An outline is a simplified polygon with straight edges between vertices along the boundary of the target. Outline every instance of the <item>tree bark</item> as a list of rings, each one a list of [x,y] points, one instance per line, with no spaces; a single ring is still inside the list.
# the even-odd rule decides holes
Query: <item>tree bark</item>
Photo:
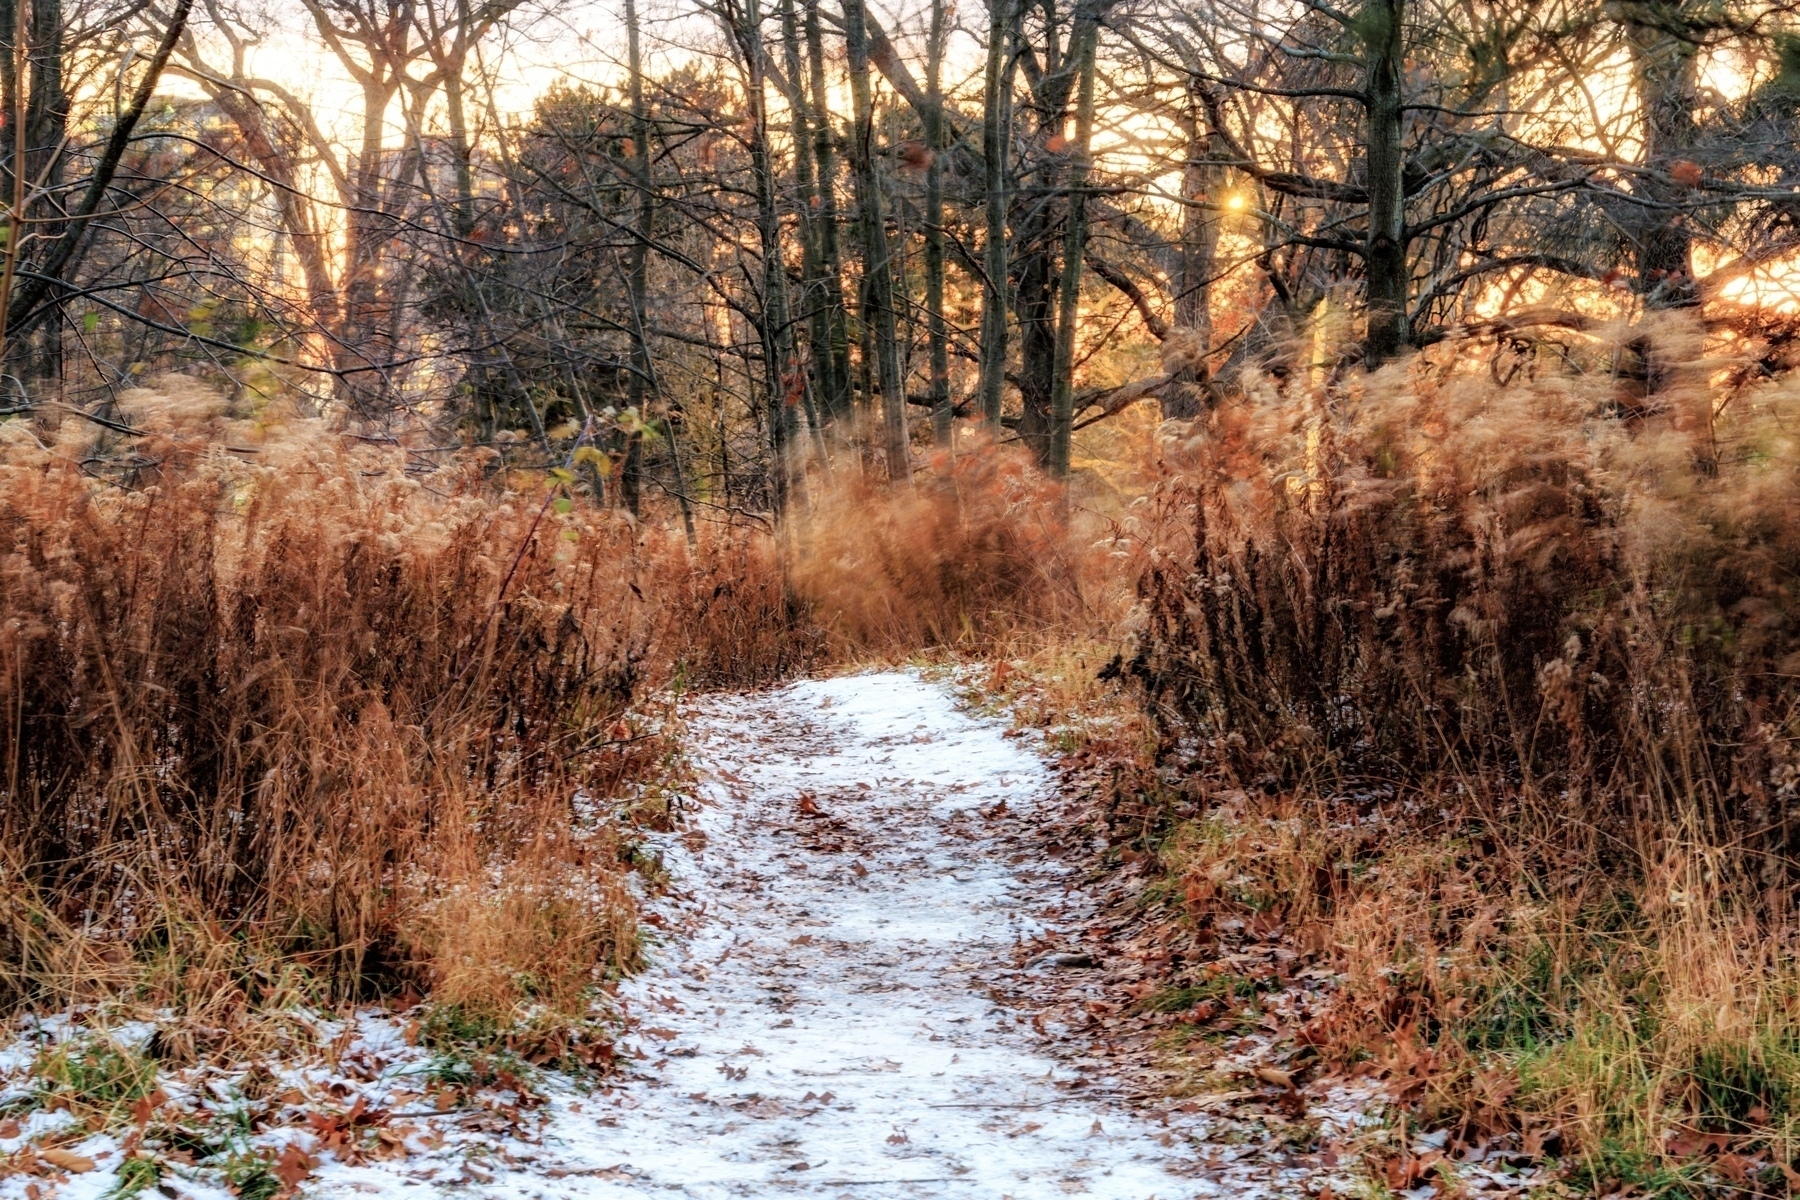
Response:
[[[1677,211],[1692,193],[1687,185],[1667,177],[1672,167],[1692,154],[1698,134],[1695,112],[1698,101],[1697,43],[1671,27],[1672,6],[1627,5],[1622,14],[1622,23],[1631,58],[1632,76],[1642,112],[1643,164],[1654,172],[1642,185],[1653,204],[1639,207],[1629,230],[1639,285],[1647,309],[1679,309],[1697,306],[1700,297],[1691,267],[1692,233]]]
[[[655,201],[650,176],[650,131],[644,95],[640,32],[636,0],[625,0],[629,101],[631,109],[633,185],[637,194],[636,235],[627,254],[627,292],[633,315],[630,370],[627,385],[627,408],[635,417],[625,432],[626,445],[619,480],[620,500],[634,517],[641,513],[646,384],[651,375],[650,353],[645,334],[648,257],[648,247],[653,231]]]
[[[178,41],[184,32],[193,0],[177,0],[166,29],[129,104],[119,116],[77,206],[41,261],[33,264],[34,275],[10,300],[3,321],[12,336],[21,336],[46,313],[40,309],[54,282],[63,279],[77,260],[87,228],[101,208],[125,152]]]
[[[1218,161],[1223,157],[1194,90],[1190,87],[1185,121],[1188,138],[1187,160],[1182,180],[1183,207],[1174,304],[1174,323],[1184,343],[1177,348],[1181,359],[1170,385],[1162,391],[1162,414],[1165,418],[1188,419],[1199,415],[1214,402],[1208,359],[1212,344],[1211,283],[1216,267],[1220,222],[1219,210],[1226,184],[1226,170]]]
[[[1402,84],[1404,0],[1371,0],[1364,13],[1367,62],[1367,123],[1366,168],[1369,208],[1366,250],[1367,294],[1367,328],[1364,363],[1371,371],[1400,354],[1409,345],[1408,302],[1409,269],[1405,241],[1405,227]]]
[[[844,296],[841,252],[839,241],[839,213],[836,196],[837,158],[824,65],[823,41],[817,0],[805,0],[805,34],[807,46],[819,206],[816,228],[825,313],[828,325],[827,354],[821,374],[826,419],[847,418],[855,406],[849,350],[848,309]]]
[[[1013,0],[989,0],[989,37],[984,85],[983,149],[984,161],[986,238],[984,265],[986,276],[983,298],[978,389],[982,418],[993,435],[1000,433],[1007,347],[1008,272],[1006,170],[1010,141],[1010,100],[1012,73],[1011,37]]]
[[[899,359],[891,254],[874,155],[874,134],[868,44],[862,0],[845,0],[845,23],[853,113],[853,166],[857,184],[860,231],[862,235],[866,292],[864,317],[874,347],[883,414],[883,445],[889,479],[898,482],[910,480],[911,473],[906,421],[906,397]]]
[[[953,421],[948,374],[948,337],[944,311],[945,247],[942,152],[944,147],[944,111],[941,90],[941,75],[945,36],[945,0],[932,0],[927,52],[927,92],[930,104],[925,125],[926,148],[930,157],[927,166],[925,226],[925,258],[929,388],[934,439],[940,445],[950,445],[953,429]]]
[[[762,310],[759,321],[765,366],[773,500],[776,513],[785,513],[798,496],[804,477],[793,449],[797,439],[799,403],[803,389],[793,351],[792,333],[788,317],[787,276],[780,236],[780,215],[769,148],[765,65],[759,0],[746,0],[732,29],[746,68],[745,86],[750,118],[748,149],[757,196],[758,234],[762,265]]]
[[[1078,84],[1074,135],[1067,187],[1067,213],[1058,301],[1059,306],[1052,404],[1052,423],[1048,466],[1052,474],[1063,478],[1069,474],[1073,415],[1073,358],[1079,319],[1079,301],[1087,237],[1086,200],[1095,100],[1097,23],[1077,23],[1070,53],[1076,64]]]

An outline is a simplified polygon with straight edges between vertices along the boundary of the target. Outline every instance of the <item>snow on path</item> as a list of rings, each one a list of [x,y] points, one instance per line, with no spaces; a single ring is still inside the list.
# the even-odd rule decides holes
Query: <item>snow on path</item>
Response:
[[[626,989],[640,1017],[642,1042],[660,1057],[600,1109],[614,1122],[588,1134],[581,1152],[597,1163],[626,1164],[582,1192],[594,1196],[1059,1197],[1073,1193],[1132,1200],[1217,1194],[1217,1185],[1196,1175],[1193,1144],[1100,1098],[1075,1094],[1084,1082],[1039,1053],[979,985],[978,975],[1009,964],[1014,942],[1036,930],[1032,909],[1066,889],[1066,867],[1004,861],[984,832],[984,809],[1029,810],[1053,784],[1045,763],[1004,737],[1001,726],[962,713],[943,688],[899,672],[805,682],[769,693],[709,700],[691,720],[705,803],[692,824],[705,834],[667,841],[675,886],[689,895],[689,933],[651,950],[655,965]]]

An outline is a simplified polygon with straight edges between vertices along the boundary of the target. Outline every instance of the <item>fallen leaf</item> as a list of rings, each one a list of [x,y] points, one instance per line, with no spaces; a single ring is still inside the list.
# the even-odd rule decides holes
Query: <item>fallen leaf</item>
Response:
[[[1294,1083],[1291,1074],[1277,1068],[1260,1066],[1253,1069],[1253,1075],[1262,1082],[1289,1090],[1294,1090]]]
[[[294,1142],[289,1142],[283,1149],[272,1172],[288,1189],[292,1189],[309,1176],[317,1162]]]
[[[21,1133],[21,1124],[15,1119],[10,1118],[0,1122],[0,1139],[10,1139],[19,1137]]]
[[[869,873],[868,869],[859,861],[854,861],[851,868],[853,874],[860,878],[866,877]]]
[[[38,1150],[38,1157],[55,1167],[73,1173],[83,1173],[94,1170],[97,1164],[94,1159],[65,1150],[56,1148]]]

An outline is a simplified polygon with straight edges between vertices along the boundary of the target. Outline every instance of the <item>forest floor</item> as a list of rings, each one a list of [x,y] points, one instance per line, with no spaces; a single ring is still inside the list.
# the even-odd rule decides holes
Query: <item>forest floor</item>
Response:
[[[970,712],[950,686],[906,671],[852,675],[694,702],[686,718],[697,792],[677,829],[651,838],[657,894],[647,899],[648,968],[619,987],[619,1069],[588,1083],[550,1071],[480,1076],[422,1045],[409,1015],[372,1011],[313,1022],[314,1055],[162,1078],[155,1104],[136,1100],[139,1132],[176,1112],[245,1131],[237,1178],[174,1153],[132,1173],[136,1135],[93,1134],[0,1183],[0,1200],[96,1200],[154,1186],[168,1198],[259,1200],[295,1190],[321,1197],[481,1194],[530,1200],[615,1196],[1159,1197],[1341,1194],[1352,1189],[1357,1140],[1378,1134],[1380,1104],[1366,1080],[1294,1084],[1276,1019],[1211,1045],[1204,1077],[1171,1087],[1156,1023],[1119,1000],[1117,900],[1104,897],[1072,801],[1051,766],[1002,721]],[[0,1053],[0,1109],[30,1086],[19,1070],[76,1030],[52,1021]],[[0,1155],[16,1150],[71,1115],[44,1107],[0,1126]],[[110,1031],[119,1043],[148,1037],[148,1028]]]

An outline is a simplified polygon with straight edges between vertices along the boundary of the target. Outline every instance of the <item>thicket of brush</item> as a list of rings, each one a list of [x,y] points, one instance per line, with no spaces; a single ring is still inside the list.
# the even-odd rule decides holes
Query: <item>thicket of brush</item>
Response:
[[[1161,856],[1202,929],[1229,913],[1270,913],[1346,972],[1338,1002],[1305,1035],[1333,1062],[1385,1061],[1400,1093],[1472,1137],[1513,1129],[1583,1165],[1596,1185],[1685,1186],[1701,1150],[1717,1155],[1708,1170],[1780,1182],[1800,1147],[1800,970],[1793,958],[1794,839],[1800,834],[1800,628],[1800,386],[1779,380],[1728,393],[1708,377],[1729,363],[1698,361],[1698,337],[1672,326],[1656,332],[1662,362],[1686,362],[1649,401],[1614,369],[1630,349],[1602,346],[1589,361],[1538,360],[1500,387],[1497,360],[1455,355],[1321,388],[1259,384],[1181,452],[1192,459],[1139,518],[1149,548],[1129,662],[1156,719],[1164,775],[1186,773],[1190,817],[1165,830]]]
[[[568,473],[508,472],[487,452],[424,455],[297,421],[234,421],[219,396],[173,381],[125,395],[120,422],[148,435],[127,440],[70,417],[57,431],[0,424],[0,1010],[123,998],[181,1014],[169,1029],[192,1052],[257,1036],[258,1016],[288,1005],[419,994],[483,1028],[540,1027],[554,1052],[568,1051],[604,978],[632,968],[638,953],[632,888],[636,826],[665,823],[682,768],[669,698],[682,690],[763,684],[836,658],[947,645],[981,646],[1081,614],[1081,590],[1063,553],[1063,523],[1040,481],[1015,458],[989,452],[936,463],[932,480],[906,495],[821,486],[779,540],[759,526],[702,525],[691,546],[675,521],[637,523],[594,504]]]
[[[538,474],[509,491],[481,456],[456,456],[428,471],[401,449],[352,441],[296,421],[276,430],[227,419],[216,396],[174,387],[126,394],[124,418],[155,436],[98,447],[93,426],[68,420],[47,447],[27,425],[0,426],[0,712],[0,1004],[48,1006],[123,994],[182,1010],[190,1030],[223,1032],[259,1006],[430,990],[441,1000],[500,1017],[533,1007],[578,1014],[604,973],[628,968],[637,952],[633,909],[623,884],[630,822],[612,819],[618,803],[653,821],[670,745],[652,705],[664,685],[757,684],[806,661],[814,641],[783,591],[768,540],[736,534],[703,539],[691,552],[675,534],[609,517]]]
[[[1074,533],[1082,517],[1071,513],[1058,486],[1037,471],[1023,451],[967,442],[959,454],[937,451],[925,462],[913,488],[897,490],[865,480],[844,480],[821,492],[800,524],[793,573],[796,589],[837,657],[950,649],[990,654],[1004,647],[1043,642],[1103,625],[1129,594],[1129,577],[1099,570]]]

